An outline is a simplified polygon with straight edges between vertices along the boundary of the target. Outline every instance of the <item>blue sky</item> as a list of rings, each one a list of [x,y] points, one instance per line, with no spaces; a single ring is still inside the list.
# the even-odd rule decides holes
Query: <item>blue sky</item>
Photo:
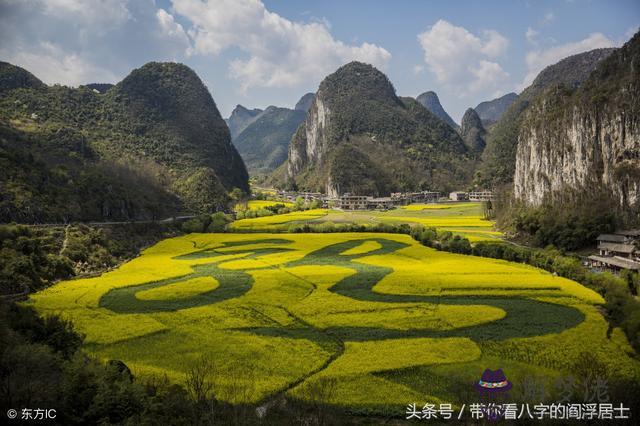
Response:
[[[435,90],[445,108],[457,122],[468,107],[509,92],[523,90],[542,68],[569,55],[599,47],[618,46],[632,36],[640,23],[640,2],[631,0],[515,1],[401,1],[330,0],[326,1],[190,0],[0,0],[0,59],[25,67],[49,84],[77,85],[90,82],[118,82],[132,69],[152,60],[182,62],[194,68],[209,88],[224,117],[228,116],[236,104],[263,108],[269,105],[291,106],[306,92],[315,91],[322,78],[342,64],[354,59],[372,63],[388,75],[400,96],[415,96],[427,90]]]

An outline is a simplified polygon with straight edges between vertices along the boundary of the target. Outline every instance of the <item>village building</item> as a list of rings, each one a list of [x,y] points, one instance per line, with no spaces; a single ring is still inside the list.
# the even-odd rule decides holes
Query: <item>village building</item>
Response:
[[[601,270],[607,270],[616,273],[623,269],[638,271],[640,270],[640,251],[637,246],[640,239],[640,230],[624,230],[622,231],[617,231],[613,234],[603,234],[597,237],[597,246],[598,254],[592,255],[588,257],[588,264],[593,268]]]
[[[314,201],[318,201],[322,202],[324,198],[324,194],[317,192],[306,192],[284,191],[279,191],[278,196],[286,201],[295,202],[298,198],[302,198],[306,202]]]
[[[382,197],[378,198],[368,198],[368,207],[371,209],[375,209],[384,210],[394,208],[395,204],[393,199],[390,197]]]
[[[491,191],[476,191],[472,192],[469,192],[468,197],[469,201],[489,201],[493,200],[493,192]]]
[[[440,192],[430,191],[422,191],[418,192],[411,192],[403,193],[401,192],[391,193],[391,197],[395,205],[407,205],[413,203],[433,203],[438,202],[440,196]]]
[[[469,199],[469,195],[467,192],[455,191],[456,192],[451,192],[449,195],[449,199],[453,201],[468,201]]]
[[[340,197],[337,207],[346,210],[366,210],[369,204],[368,199],[371,197],[352,195],[348,193]]]
[[[617,273],[623,269],[634,271],[640,271],[640,262],[638,262],[621,257],[616,256],[608,257],[600,256],[596,255],[592,255],[588,257],[588,259],[591,267],[603,270],[606,270]]]

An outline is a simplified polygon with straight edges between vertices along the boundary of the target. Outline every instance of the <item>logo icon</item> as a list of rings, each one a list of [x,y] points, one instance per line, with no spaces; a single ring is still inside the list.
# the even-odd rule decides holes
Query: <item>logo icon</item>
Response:
[[[479,381],[475,384],[475,388],[480,392],[493,394],[495,393],[506,392],[512,388],[512,383],[508,381],[502,369],[495,370],[485,369]]]

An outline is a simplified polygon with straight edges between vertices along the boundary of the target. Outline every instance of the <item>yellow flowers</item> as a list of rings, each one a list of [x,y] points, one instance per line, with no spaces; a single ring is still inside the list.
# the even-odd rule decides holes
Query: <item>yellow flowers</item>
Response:
[[[304,211],[294,212],[286,214],[269,216],[247,219],[238,220],[230,224],[230,228],[236,230],[258,231],[269,230],[279,230],[288,228],[289,225],[320,218],[327,215],[328,210],[324,209],[314,209]]]
[[[287,392],[296,397],[307,398],[308,390],[334,377],[338,386],[328,401],[354,408],[400,406],[418,398],[448,402],[446,388],[436,386],[418,390],[404,380],[406,369],[418,368],[435,375],[449,364],[457,366],[447,377],[452,380],[468,381],[468,375],[488,366],[509,368],[509,376],[543,368],[551,374],[561,374],[583,350],[595,353],[614,370],[629,375],[638,373],[638,362],[630,358],[624,335],[615,329],[610,340],[607,336],[607,324],[594,305],[604,303],[598,294],[574,282],[522,264],[435,251],[419,244],[406,235],[357,233],[297,234],[192,234],[164,240],[121,267],[98,277],[62,282],[32,296],[30,302],[42,313],[60,313],[74,321],[78,330],[86,335],[86,350],[101,358],[123,360],[137,375],[162,374],[179,383],[204,353],[214,360],[220,373],[215,379],[220,398],[232,402],[257,401],[302,381]],[[113,289],[126,289],[133,295],[128,303],[163,303],[160,310],[114,312],[105,305],[105,295],[114,294]],[[248,229],[327,215],[326,209],[235,222]],[[218,292],[234,295],[199,303],[188,302]]]
[[[246,210],[258,210],[264,208],[273,206],[278,204],[282,204],[287,207],[293,206],[293,203],[285,201],[258,200],[251,200],[246,203]],[[244,205],[238,204],[235,208],[236,211],[244,208]]]

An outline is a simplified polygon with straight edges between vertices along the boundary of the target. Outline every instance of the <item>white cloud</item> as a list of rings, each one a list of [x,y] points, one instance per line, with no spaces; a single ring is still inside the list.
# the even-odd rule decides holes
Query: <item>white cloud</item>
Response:
[[[525,31],[525,36],[528,42],[533,45],[537,45],[537,37],[539,34],[539,32],[530,27],[528,27],[526,33]]]
[[[155,0],[0,0],[0,57],[25,68],[47,83],[59,83],[73,86],[93,82],[115,82],[130,72],[132,68],[151,60],[178,60],[188,52],[190,41],[181,24],[167,11],[156,7]]]
[[[96,30],[100,30],[109,27],[120,25],[132,18],[129,10],[127,6],[128,0],[27,0],[38,7],[42,7],[45,14],[57,18],[67,19],[72,17],[81,25],[90,25]]]
[[[425,70],[424,66],[419,64],[415,65],[414,64],[413,71],[414,75],[418,75],[423,73]]]
[[[546,49],[542,49],[531,51],[526,54],[525,60],[527,67],[527,73],[523,81],[517,89],[522,90],[530,85],[538,74],[547,66],[554,64],[563,59],[569,56],[580,53],[599,48],[614,47],[617,43],[601,33],[593,33],[586,38],[580,41],[563,44]]]
[[[469,71],[474,75],[475,79],[471,82],[470,89],[473,93],[484,89],[488,87],[497,87],[509,78],[509,74],[503,70],[501,66],[497,63],[484,60],[480,60],[479,64],[474,67],[469,67]]]
[[[484,30],[483,33],[485,40],[482,46],[481,51],[489,57],[494,58],[501,56],[507,49],[509,43],[507,39],[495,30]]]
[[[546,26],[544,25],[548,25],[555,20],[555,14],[552,12],[547,12],[544,16],[541,22],[541,25]]]
[[[156,17],[160,26],[161,32],[165,37],[176,40],[185,44],[185,46],[189,46],[190,42],[188,37],[182,25],[176,22],[173,16],[167,12],[163,9],[158,9],[156,13]]]
[[[444,20],[440,20],[425,32],[418,35],[418,40],[424,52],[424,60],[429,70],[434,73],[439,83],[443,85],[461,97],[483,91],[495,91],[499,85],[509,76],[495,60],[504,54],[508,47],[509,41],[497,31],[491,30],[482,31],[482,37],[478,37],[462,27],[456,26]]]
[[[48,42],[44,42],[37,48],[30,52],[24,52],[10,53],[0,49],[0,54],[9,62],[20,66],[28,70],[48,84],[63,83],[67,85],[75,86],[92,82],[116,82],[116,76],[109,72],[88,62],[77,54],[65,52],[61,47]]]
[[[218,54],[229,48],[237,48],[248,57],[232,59],[229,68],[230,76],[240,82],[243,92],[252,87],[287,87],[318,80],[344,63],[353,60],[363,61],[384,68],[392,55],[384,48],[368,43],[350,45],[336,39],[331,35],[329,27],[324,21],[304,23],[294,22],[267,10],[260,0],[250,0],[242,2],[231,0],[202,1],[197,0],[173,0],[173,11],[189,20],[194,26],[187,31],[194,42],[194,52],[200,54]]]

